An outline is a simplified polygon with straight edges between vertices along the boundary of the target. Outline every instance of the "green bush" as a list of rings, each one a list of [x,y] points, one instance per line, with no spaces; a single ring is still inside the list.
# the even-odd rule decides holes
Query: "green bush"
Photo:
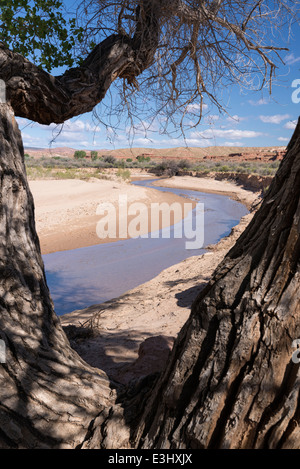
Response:
[[[126,180],[130,179],[131,175],[130,171],[127,169],[125,169],[119,168],[117,172],[117,176],[122,178],[122,179]]]
[[[135,158],[140,162],[150,162],[151,160],[150,156],[145,157],[144,155],[140,155]]]
[[[189,169],[191,166],[190,162],[189,161],[185,159],[181,159],[177,164],[179,168],[183,170],[185,169]]]
[[[98,156],[98,152],[96,151],[91,151],[91,157],[92,161],[93,161],[97,160]]]
[[[76,150],[74,153],[74,158],[79,159],[85,158],[86,156],[86,152],[82,150]]]

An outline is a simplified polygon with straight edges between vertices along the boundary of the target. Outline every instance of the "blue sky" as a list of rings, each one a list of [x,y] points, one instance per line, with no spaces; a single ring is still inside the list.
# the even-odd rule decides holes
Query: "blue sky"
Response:
[[[128,125],[125,117],[120,122],[116,131],[97,122],[92,113],[86,113],[67,122],[62,127],[54,125],[46,126],[37,124],[22,118],[17,118],[22,134],[25,147],[50,148],[66,146],[76,149],[93,150],[126,148],[127,147],[168,148],[188,145],[192,147],[223,146],[240,146],[244,147],[263,146],[285,146],[291,137],[300,112],[300,49],[298,45],[300,41],[300,26],[294,29],[294,39],[289,46],[289,50],[282,54],[285,65],[280,66],[276,73],[278,80],[274,82],[271,97],[268,89],[258,92],[249,91],[233,86],[230,90],[230,96],[227,100],[227,108],[228,114],[221,115],[217,112],[205,106],[205,114],[200,124],[195,128],[186,131],[185,140],[181,135],[177,138],[161,133],[158,119],[148,120],[146,115],[142,121],[144,125],[138,125],[133,134]],[[190,112],[197,111],[197,105],[192,106]],[[103,105],[95,110],[101,114]]]

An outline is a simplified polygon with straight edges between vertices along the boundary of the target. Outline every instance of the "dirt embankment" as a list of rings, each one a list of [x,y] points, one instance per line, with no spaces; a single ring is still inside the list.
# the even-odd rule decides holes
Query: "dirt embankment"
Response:
[[[154,373],[160,372],[164,367],[176,337],[189,316],[192,302],[210,279],[214,270],[224,257],[251,220],[254,214],[254,210],[241,220],[228,237],[224,238],[216,245],[207,246],[205,254],[189,258],[178,264],[170,267],[148,282],[137,287],[115,299],[61,316],[60,320],[75,349],[83,359],[93,366],[104,370],[112,380],[124,385]],[[189,188],[203,192],[213,192],[234,197],[247,205],[250,209],[259,199],[259,193],[247,191],[233,182],[191,177],[175,177],[156,183],[181,188]]]
[[[227,181],[232,182],[242,187],[247,190],[256,192],[260,191],[264,191],[268,188],[271,183],[273,176],[263,176],[256,174],[241,173],[227,172],[209,172],[211,173],[196,171],[180,170],[176,176],[182,177],[183,176],[189,176],[199,178],[214,179],[218,181]]]

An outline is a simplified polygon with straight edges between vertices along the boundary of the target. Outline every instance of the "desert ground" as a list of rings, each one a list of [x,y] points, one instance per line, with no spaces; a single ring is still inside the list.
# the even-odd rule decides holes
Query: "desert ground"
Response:
[[[232,231],[228,237],[224,238],[216,245],[209,246],[205,254],[190,258],[165,270],[152,280],[135,288],[118,298],[61,316],[60,320],[73,346],[82,357],[93,366],[103,369],[113,381],[124,386],[130,381],[161,370],[167,360],[174,341],[190,313],[191,304],[212,275],[214,270],[243,231],[253,216],[256,206],[260,199],[260,193],[246,190],[231,182],[225,181],[216,181],[210,178],[175,177],[159,182],[159,184],[227,195],[244,203],[250,211]],[[119,193],[126,191],[129,201],[143,201],[148,204],[153,201],[161,201],[170,196],[169,202],[175,201],[173,195],[130,185],[119,181],[46,181],[30,181],[35,201],[37,226],[43,252],[51,252],[58,249],[69,249],[78,245],[90,245],[95,239],[96,207],[99,201],[117,203]]]
[[[65,180],[36,180],[30,181],[30,188],[34,198],[36,226],[40,241],[42,254],[47,254],[59,251],[68,250],[120,240],[118,226],[125,222],[125,212],[119,210],[119,197],[126,195],[128,206],[134,203],[142,203],[145,211],[141,214],[150,223],[151,218],[150,213],[151,203],[166,203],[170,204],[177,202],[182,208],[178,213],[183,212],[183,203],[189,202],[193,208],[195,203],[181,197],[165,192],[164,193],[141,187],[131,185],[112,175],[110,180],[92,178],[87,181],[75,179]],[[110,237],[99,237],[96,230],[97,224],[103,216],[106,218],[108,224],[116,220],[116,236]],[[175,213],[171,220],[174,224],[179,221],[178,215]],[[150,231],[150,226],[143,230],[143,223],[140,230],[142,234]],[[103,208],[103,215],[96,212],[99,205]],[[160,224],[160,228],[166,227],[163,218]],[[113,206],[116,210],[105,211],[109,206]],[[135,217],[133,215],[128,218],[128,224]]]

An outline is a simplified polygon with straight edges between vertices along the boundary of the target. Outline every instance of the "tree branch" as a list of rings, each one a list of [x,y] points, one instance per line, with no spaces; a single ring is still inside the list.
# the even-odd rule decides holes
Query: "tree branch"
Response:
[[[16,116],[24,117],[42,124],[61,123],[77,115],[92,111],[95,106],[102,100],[113,81],[119,78],[125,79],[130,83],[135,83],[135,78],[152,64],[158,44],[158,23],[152,2],[144,1],[142,11],[136,25],[136,31],[133,38],[120,34],[112,35],[97,45],[80,66],[69,70],[61,76],[55,77],[40,69],[22,56],[7,49],[4,45],[0,45],[0,78],[5,81],[7,96]]]

